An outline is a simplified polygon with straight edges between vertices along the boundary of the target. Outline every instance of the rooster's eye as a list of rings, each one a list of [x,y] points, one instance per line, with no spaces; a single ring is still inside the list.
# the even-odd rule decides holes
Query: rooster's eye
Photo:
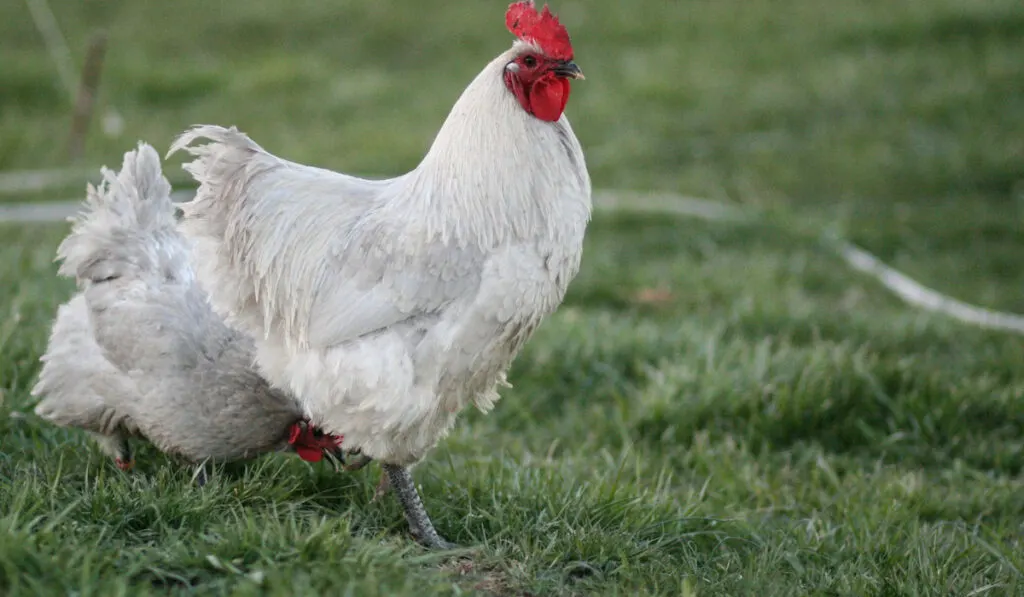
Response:
[[[533,68],[537,63],[536,59],[532,56],[527,55],[523,59],[523,64],[529,68]]]

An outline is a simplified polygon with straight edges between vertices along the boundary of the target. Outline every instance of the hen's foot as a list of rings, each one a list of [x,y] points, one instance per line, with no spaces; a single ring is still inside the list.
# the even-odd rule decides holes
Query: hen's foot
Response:
[[[135,463],[131,449],[127,439],[119,435],[113,437],[115,456],[115,463],[120,470],[125,471],[129,471],[134,467]]]
[[[111,457],[118,468],[123,471],[128,471],[132,469],[135,463],[129,442],[125,436],[118,432],[108,435],[97,433],[90,433],[104,453]]]
[[[395,494],[401,503],[412,534],[422,545],[432,549],[452,549],[458,546],[442,538],[435,529],[423,505],[410,473],[406,467],[390,464],[384,464],[383,467]]]

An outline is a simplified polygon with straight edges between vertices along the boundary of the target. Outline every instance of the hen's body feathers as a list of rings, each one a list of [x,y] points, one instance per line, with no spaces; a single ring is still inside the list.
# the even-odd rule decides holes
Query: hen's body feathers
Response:
[[[34,395],[43,397],[35,412],[56,424],[83,428],[106,437],[136,431],[164,451],[193,461],[243,459],[286,446],[290,426],[302,418],[300,406],[288,395],[273,388],[254,371],[255,348],[250,338],[226,325],[210,308],[192,273],[187,241],[177,232],[169,184],[161,174],[159,157],[151,147],[141,144],[138,150],[127,153],[120,173],[105,171],[103,184],[89,189],[85,211],[76,219],[72,232],[58,249],[62,274],[75,277],[82,291],[59,311]]]

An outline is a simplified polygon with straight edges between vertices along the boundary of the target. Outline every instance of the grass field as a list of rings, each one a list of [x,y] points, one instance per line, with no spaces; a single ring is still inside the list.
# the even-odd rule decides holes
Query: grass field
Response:
[[[914,311],[850,270],[813,240],[818,231],[837,230],[939,291],[993,308],[1024,312],[1024,5],[1016,0],[593,1],[556,3],[588,79],[574,88],[569,110],[597,187],[664,190],[709,197],[764,210],[767,224],[601,215],[592,224],[582,268],[563,309],[546,323],[514,366],[506,396],[491,415],[470,414],[415,473],[440,532],[472,550],[462,559],[427,554],[409,540],[400,510],[391,499],[370,505],[377,469],[344,476],[279,455],[219,472],[203,490],[188,484],[190,471],[144,449],[137,472],[122,475],[79,433],[51,428],[32,417],[30,390],[55,308],[72,290],[51,262],[65,225],[0,225],[0,595],[232,594],[243,595],[1024,595],[1024,340]],[[93,2],[52,1],[77,56],[94,26],[108,26],[111,41],[99,104],[124,116],[125,132],[108,138],[97,122],[87,145],[87,163],[115,165],[137,138],[165,149],[173,135],[195,121],[236,124],[272,151],[296,160],[356,173],[389,174],[413,167],[466,81],[509,43],[501,18],[505,3],[273,2],[269,0]],[[0,5],[0,170],[62,166],[70,108],[23,2]]]

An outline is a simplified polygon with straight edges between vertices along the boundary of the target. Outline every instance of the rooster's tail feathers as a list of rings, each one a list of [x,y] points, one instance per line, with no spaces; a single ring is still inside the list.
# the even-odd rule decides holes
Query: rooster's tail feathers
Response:
[[[169,149],[167,157],[182,150],[195,157],[193,161],[183,164],[183,169],[190,173],[200,185],[194,200],[181,206],[186,218],[186,227],[198,226],[195,236],[222,237],[231,215],[232,202],[218,199],[225,196],[237,198],[249,182],[254,164],[253,158],[258,156],[272,159],[268,165],[276,165],[276,160],[249,137],[235,127],[227,128],[215,125],[197,125],[187,130],[177,137]],[[202,214],[201,223],[195,223],[188,220],[189,214]],[[196,143],[203,140],[208,143]]]
[[[194,141],[205,139],[213,143],[237,149],[257,153],[265,153],[262,147],[253,141],[250,137],[233,126],[229,128],[213,125],[195,125],[182,133],[174,140],[165,158],[181,150],[185,150],[192,155],[201,156],[209,155],[214,150],[215,146],[207,145],[191,145]]]
[[[252,335],[262,335],[268,329],[259,314],[274,307],[273,297],[265,291],[269,261],[281,252],[270,240],[280,239],[282,230],[287,230],[289,223],[280,221],[282,212],[267,196],[276,196],[273,189],[281,190],[281,178],[263,179],[259,185],[253,185],[254,179],[281,169],[282,161],[268,153],[246,135],[233,127],[229,129],[213,125],[198,125],[182,133],[171,146],[167,156],[182,150],[195,158],[182,166],[199,184],[195,199],[180,206],[184,217],[180,229],[203,259],[196,262],[197,279],[209,286],[211,304],[215,310]],[[265,217],[277,213],[277,218]]]

